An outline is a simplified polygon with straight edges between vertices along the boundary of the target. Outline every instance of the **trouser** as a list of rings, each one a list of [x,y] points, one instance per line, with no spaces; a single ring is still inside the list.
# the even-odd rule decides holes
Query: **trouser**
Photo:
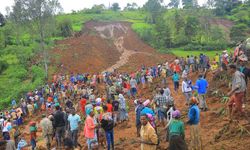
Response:
[[[56,127],[56,134],[57,146],[61,147],[62,145],[63,140],[65,137],[65,126],[61,126],[63,127]]]
[[[79,145],[80,147],[80,144],[78,142],[78,130],[72,130],[74,131],[70,131],[71,135],[71,137],[74,147],[77,147]]]
[[[136,95],[137,91],[137,89],[135,88],[131,88],[131,95],[134,96]]]
[[[119,115],[118,111],[114,111],[113,114],[114,123],[116,124],[118,120],[120,117],[118,119],[118,113]]]
[[[200,125],[191,125],[190,128],[190,141],[191,139],[190,144],[190,146],[191,150],[200,150],[204,149],[202,147],[202,143],[200,135],[199,126]]]
[[[30,142],[31,146],[32,146],[32,150],[34,150],[36,147],[36,141],[33,137]]]
[[[230,100],[228,104],[228,105],[231,110],[234,104],[235,104],[236,110],[240,112],[241,114],[243,112],[242,108],[242,104],[244,96],[245,95],[244,92],[239,92],[241,93],[236,93],[230,97]]]
[[[105,131],[106,139],[108,148],[107,146],[107,149],[110,150],[111,148],[111,146],[113,150],[114,150],[114,135],[113,130],[109,130],[111,131]]]
[[[123,121],[127,119],[126,114],[126,109],[120,109],[119,111],[120,117],[120,121]]]
[[[9,132],[3,132],[3,136],[4,140],[10,140],[10,136]]]
[[[159,122],[163,122],[166,118],[166,116],[165,112],[160,109],[158,111],[158,118]]]
[[[186,99],[186,103],[189,104],[190,100],[190,99],[192,96],[192,92],[191,91],[189,92],[184,92],[185,97]]]
[[[205,97],[205,94],[199,94],[198,97],[200,104],[200,108],[203,109],[207,109],[208,108],[207,105]]]
[[[176,81],[174,83],[174,89],[176,92],[179,88],[179,83],[180,82]]]
[[[136,125],[137,133],[138,138],[140,135],[141,124],[138,124]]]
[[[48,135],[44,136],[44,137],[46,144],[48,150],[50,150],[52,138],[52,135]]]

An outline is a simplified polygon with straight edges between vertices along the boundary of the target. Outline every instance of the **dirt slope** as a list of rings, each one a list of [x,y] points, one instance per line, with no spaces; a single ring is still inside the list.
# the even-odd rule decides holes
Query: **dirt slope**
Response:
[[[139,39],[137,35],[133,32],[131,28],[131,24],[126,22],[99,22],[91,21],[86,23],[84,29],[79,36],[70,38],[65,40],[58,41],[56,47],[52,51],[52,66],[57,66],[57,71],[62,72],[71,72],[75,73],[80,72],[88,72],[92,73],[106,71],[113,71],[114,69],[118,69],[127,64],[131,67],[129,71],[135,70],[139,63],[140,64],[151,65],[168,60],[172,58],[170,55],[161,55],[157,53],[154,49],[143,42]]]

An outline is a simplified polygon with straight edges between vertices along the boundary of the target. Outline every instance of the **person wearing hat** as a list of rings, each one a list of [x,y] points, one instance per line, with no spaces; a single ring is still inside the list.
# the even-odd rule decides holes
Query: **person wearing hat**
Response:
[[[42,130],[42,135],[45,140],[46,146],[48,150],[51,148],[51,144],[53,132],[53,128],[52,121],[48,118],[47,118],[45,114],[42,114],[42,120],[40,122],[40,126]]]
[[[198,105],[198,101],[196,97],[192,97],[190,101],[190,105],[188,115],[189,120],[187,122],[188,125],[190,125],[190,136],[191,140],[190,145],[191,149],[197,150],[201,150],[202,149],[202,145],[201,141],[199,128],[200,116],[200,111]]]
[[[172,117],[173,119],[171,121],[168,128],[169,132],[169,150],[187,150],[187,146],[184,139],[185,139],[185,132],[184,123],[180,120],[181,114],[179,110],[175,110],[174,112],[173,110]]]

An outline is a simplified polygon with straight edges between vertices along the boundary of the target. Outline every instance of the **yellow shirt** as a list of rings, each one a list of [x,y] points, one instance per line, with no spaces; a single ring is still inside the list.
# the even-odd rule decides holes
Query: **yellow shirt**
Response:
[[[155,144],[156,145],[146,144],[142,143],[141,146],[141,150],[156,150],[157,146],[156,144],[158,143],[158,138],[156,134],[155,129],[149,124],[151,123],[147,123],[147,125],[146,126],[142,126],[140,131],[141,139],[142,140],[146,142]]]
[[[219,55],[216,55],[214,58],[217,63],[219,62]]]
[[[212,72],[213,71],[217,69],[218,69],[218,65],[216,64],[212,64],[211,67]]]

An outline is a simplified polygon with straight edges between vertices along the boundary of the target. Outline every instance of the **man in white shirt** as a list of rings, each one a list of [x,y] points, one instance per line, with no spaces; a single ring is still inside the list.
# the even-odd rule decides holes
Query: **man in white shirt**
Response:
[[[189,101],[192,96],[192,84],[190,79],[189,81],[187,77],[188,76],[184,77],[182,84],[182,91],[185,96],[186,100],[186,105],[189,105]]]

